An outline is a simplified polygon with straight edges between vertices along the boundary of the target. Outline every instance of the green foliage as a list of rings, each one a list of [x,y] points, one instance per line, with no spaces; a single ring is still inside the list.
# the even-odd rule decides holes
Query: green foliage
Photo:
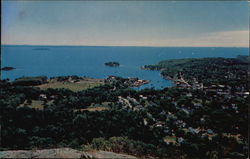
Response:
[[[244,158],[246,156],[244,154],[237,152],[230,152],[229,155],[231,158]]]
[[[47,77],[45,76],[40,76],[36,77],[23,77],[16,79],[13,83],[16,85],[28,86],[33,85],[39,85],[45,83],[47,81]]]
[[[158,149],[153,145],[151,144],[146,144],[140,141],[138,141],[132,140],[127,137],[112,137],[108,139],[102,138],[97,138],[93,139],[90,145],[88,145],[88,148],[93,149],[100,150],[111,151],[119,153],[126,153],[138,156],[153,156],[158,155],[156,150]],[[86,149],[86,147],[83,148]]]

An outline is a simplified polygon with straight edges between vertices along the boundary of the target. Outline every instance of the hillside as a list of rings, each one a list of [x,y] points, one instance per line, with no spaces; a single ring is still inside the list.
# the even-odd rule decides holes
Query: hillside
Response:
[[[161,62],[159,66],[151,66],[161,70],[164,77],[170,76],[177,85],[160,90],[150,89],[136,90],[131,88],[138,79],[125,79],[111,76],[98,86],[73,91],[65,88],[52,88],[42,89],[36,86],[48,80],[27,78],[23,79],[19,82],[4,80],[0,81],[1,131],[1,150],[40,149],[60,147],[68,147],[79,150],[86,150],[111,151],[117,153],[132,155],[138,157],[171,158],[235,158],[239,157],[246,158],[248,154],[248,122],[249,90],[247,82],[248,78],[248,64],[240,59],[211,58],[203,59],[184,59]],[[68,77],[59,77],[60,81],[68,80]],[[73,77],[77,80],[81,77]]]

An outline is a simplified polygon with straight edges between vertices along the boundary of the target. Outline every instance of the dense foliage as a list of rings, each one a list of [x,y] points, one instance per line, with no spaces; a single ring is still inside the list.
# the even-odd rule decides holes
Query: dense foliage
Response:
[[[34,85],[38,85],[42,84],[46,82],[47,78],[46,76],[40,76],[36,77],[24,77],[18,78],[12,83],[16,85],[29,86]]]

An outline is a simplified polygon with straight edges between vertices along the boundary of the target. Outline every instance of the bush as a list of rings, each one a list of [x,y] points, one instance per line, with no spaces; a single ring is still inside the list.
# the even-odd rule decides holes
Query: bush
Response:
[[[140,141],[138,141],[132,140],[127,138],[129,137],[112,137],[108,139],[102,138],[94,138],[91,143],[90,145],[84,146],[82,147],[86,150],[87,149],[94,149],[99,150],[112,151],[118,153],[125,153],[138,156],[157,156],[156,151],[157,150],[156,146],[155,146],[151,144],[146,144]]]

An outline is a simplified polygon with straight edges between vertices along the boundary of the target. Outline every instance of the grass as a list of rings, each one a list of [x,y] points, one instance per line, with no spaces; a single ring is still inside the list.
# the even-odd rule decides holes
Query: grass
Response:
[[[75,109],[75,111],[100,111],[109,110],[110,109],[109,104],[112,102],[104,102],[100,104],[98,104],[92,103],[88,108],[82,109]]]
[[[234,135],[233,135],[229,133],[223,133],[224,136],[228,137],[232,137],[236,139],[237,141],[237,142],[241,143],[242,142],[241,135],[240,134]]]
[[[43,101],[37,100],[32,100],[32,102],[31,107],[37,109],[43,109]]]
[[[175,144],[178,143],[176,141],[176,137],[174,136],[166,136],[164,139],[165,142],[167,142]]]
[[[102,111],[110,109],[107,107],[103,107],[99,106],[101,107],[91,107],[83,109],[76,109],[76,111],[82,111],[80,112],[85,111],[91,111],[89,112],[96,111]]]
[[[32,100],[32,103],[30,104],[28,104],[26,100],[23,104],[19,105],[22,107],[23,106],[27,106],[31,108],[38,109],[43,109],[44,108],[43,103],[43,101],[39,100]]]
[[[102,102],[101,104],[93,103],[90,105],[91,108],[96,107],[109,107],[109,104],[112,104],[112,102]]]
[[[88,89],[91,88],[99,86],[103,84],[104,84],[101,80],[95,79],[83,79],[85,80],[80,80],[80,81],[75,83],[68,81],[64,82],[60,82],[53,80],[49,80],[49,82],[45,84],[39,85],[38,87],[45,90],[45,89],[52,88],[56,89],[57,88],[65,88],[71,90],[75,92]]]

